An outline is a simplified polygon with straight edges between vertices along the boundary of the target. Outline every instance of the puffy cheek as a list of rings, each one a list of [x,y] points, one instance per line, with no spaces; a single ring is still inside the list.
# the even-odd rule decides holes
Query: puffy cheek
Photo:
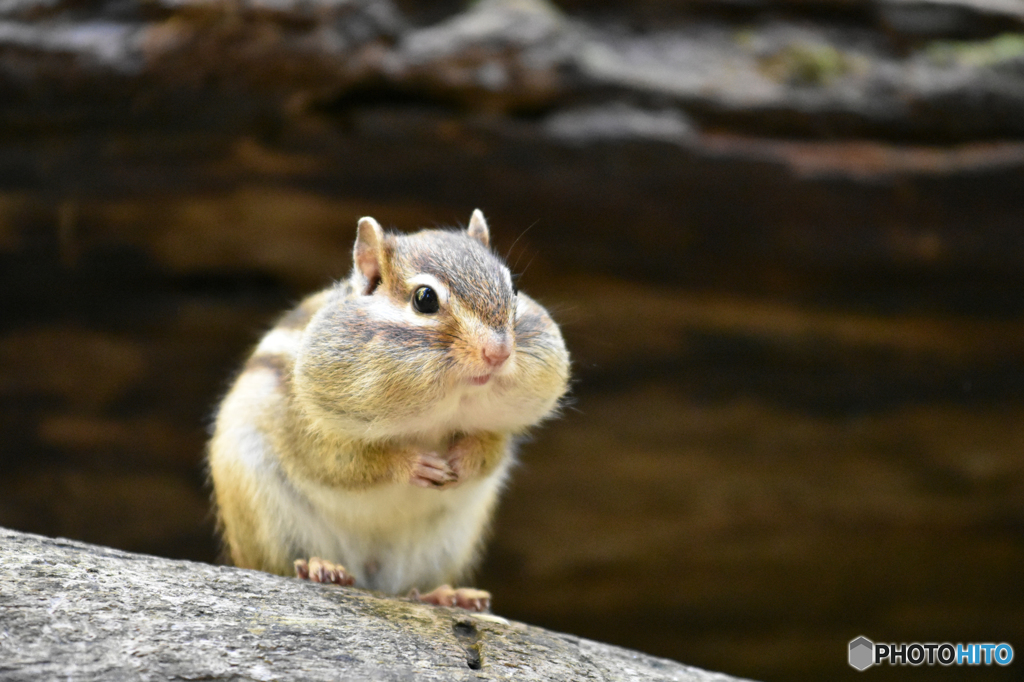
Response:
[[[451,381],[452,369],[454,365],[446,349],[425,347],[413,350],[408,350],[393,362],[386,363],[374,379],[369,389],[379,391],[386,386],[390,399],[409,406],[420,405],[442,397]]]
[[[546,344],[533,344],[526,347],[524,352],[520,353],[519,357],[523,362],[524,369],[539,380],[545,383],[564,383],[568,377],[569,366],[567,350],[560,344],[548,343]]]
[[[516,373],[504,380],[496,398],[505,405],[509,413],[517,415],[527,421],[540,420],[553,409],[567,388],[565,370],[559,371],[559,359],[556,355],[541,361],[534,356],[523,354],[517,357],[518,364]]]

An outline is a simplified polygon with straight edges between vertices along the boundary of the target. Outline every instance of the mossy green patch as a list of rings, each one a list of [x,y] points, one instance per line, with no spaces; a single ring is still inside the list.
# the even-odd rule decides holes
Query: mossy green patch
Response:
[[[427,628],[431,629],[443,627],[429,609],[425,609],[421,604],[406,602],[396,599],[388,599],[367,600],[364,606],[366,610],[388,621],[415,624],[420,628]]]
[[[1012,60],[1024,58],[1024,33],[1005,33],[991,39],[980,41],[935,41],[926,48],[926,55],[934,62],[944,65],[962,65],[974,67],[988,67]]]
[[[777,52],[762,59],[760,63],[762,72],[773,80],[791,85],[810,86],[825,86],[852,70],[850,59],[840,51],[831,45],[798,42],[787,45]]]

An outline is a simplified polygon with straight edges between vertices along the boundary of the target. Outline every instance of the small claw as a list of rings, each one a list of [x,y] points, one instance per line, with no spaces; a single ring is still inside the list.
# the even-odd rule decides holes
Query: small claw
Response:
[[[456,605],[467,610],[481,612],[490,609],[490,593],[485,591],[472,588],[461,588],[455,591],[456,601]]]
[[[297,578],[302,579],[308,579],[310,578],[308,562],[304,559],[297,559],[293,563]]]
[[[438,483],[424,476],[417,473],[414,473],[413,477],[409,480],[411,484],[420,487],[430,489],[434,489],[442,487],[444,483]]]
[[[457,477],[446,461],[431,453],[425,453],[418,456],[414,465],[410,482],[415,485],[426,488],[442,488],[456,481]]]

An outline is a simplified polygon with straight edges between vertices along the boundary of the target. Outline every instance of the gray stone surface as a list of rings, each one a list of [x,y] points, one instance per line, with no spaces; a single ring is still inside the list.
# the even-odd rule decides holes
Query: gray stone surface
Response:
[[[636,680],[690,682],[727,682],[733,678],[635,652],[490,616],[422,605],[353,589],[320,585],[258,572],[133,554],[77,542],[0,530],[0,680],[120,680],[124,679],[281,680]]]

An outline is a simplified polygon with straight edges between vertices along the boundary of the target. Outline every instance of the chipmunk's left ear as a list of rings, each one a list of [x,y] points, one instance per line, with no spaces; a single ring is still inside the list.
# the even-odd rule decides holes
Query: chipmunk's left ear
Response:
[[[472,214],[467,230],[468,235],[481,243],[485,247],[489,247],[489,231],[487,223],[480,209],[475,209]]]

